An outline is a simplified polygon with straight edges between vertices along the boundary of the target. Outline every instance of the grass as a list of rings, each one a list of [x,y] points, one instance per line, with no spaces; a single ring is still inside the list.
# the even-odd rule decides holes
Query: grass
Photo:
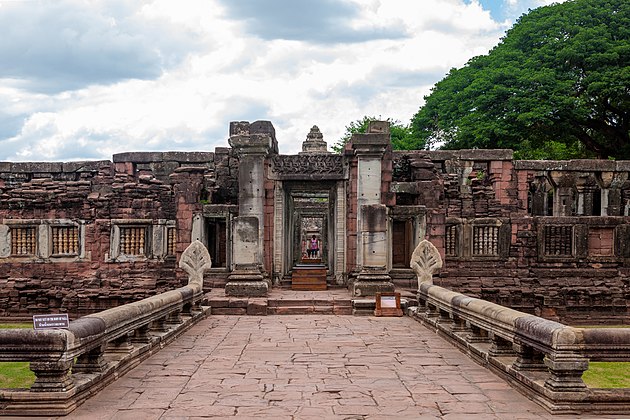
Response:
[[[0,388],[9,388],[13,389],[20,388],[29,388],[35,380],[35,376],[29,367],[29,362],[0,362]],[[32,323],[0,323],[0,329],[10,329],[25,328],[32,329],[33,327]]]
[[[590,362],[588,370],[584,372],[582,378],[583,380],[589,388],[630,388],[630,362]]]
[[[0,329],[16,329],[21,328],[32,329],[33,327],[32,321],[27,323],[0,323]]]
[[[2,362],[0,365],[0,388],[9,388],[13,389],[18,388],[30,388],[35,380],[35,376],[29,368],[29,362]]]
[[[582,377],[583,380],[589,388],[603,388],[607,389],[616,388],[630,388],[630,362],[589,362],[589,368],[584,373]],[[576,326],[576,328],[630,328],[630,325],[625,324],[623,325],[590,325]]]

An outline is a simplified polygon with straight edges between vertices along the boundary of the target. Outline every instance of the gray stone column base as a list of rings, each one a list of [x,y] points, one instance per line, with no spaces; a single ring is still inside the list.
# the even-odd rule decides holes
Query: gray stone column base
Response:
[[[352,287],[353,296],[374,296],[378,293],[389,292],[394,292],[395,288],[394,284],[391,281],[389,274],[382,272],[372,272],[365,270],[358,275]]]
[[[269,289],[269,283],[259,271],[255,271],[236,271],[228,277],[228,280],[225,286],[225,292],[226,296],[243,297],[266,297]]]

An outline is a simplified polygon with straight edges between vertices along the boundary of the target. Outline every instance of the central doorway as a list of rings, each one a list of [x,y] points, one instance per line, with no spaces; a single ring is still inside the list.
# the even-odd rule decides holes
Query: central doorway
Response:
[[[330,207],[330,199],[327,192],[294,192],[292,196],[294,212],[293,225],[294,234],[292,266],[311,260],[316,260],[328,266],[329,244],[329,236],[328,231]]]
[[[284,275],[287,279],[292,276],[294,268],[300,265],[310,263],[322,265],[328,279],[334,274],[334,251],[335,203],[336,183],[328,181],[317,182],[299,181],[283,182],[285,198],[284,215],[285,234],[283,239],[285,243],[283,248],[288,251],[284,257],[285,263],[285,271]]]

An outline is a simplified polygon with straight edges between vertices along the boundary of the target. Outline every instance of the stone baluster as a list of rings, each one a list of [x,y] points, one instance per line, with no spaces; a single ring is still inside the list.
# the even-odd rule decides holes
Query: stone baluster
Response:
[[[65,392],[74,388],[75,386],[70,373],[72,366],[72,360],[62,360],[55,361],[34,361],[30,363],[30,368],[37,378],[30,389],[33,392]]]
[[[198,304],[197,302],[191,302],[183,305],[182,314],[183,315],[188,316],[192,316],[193,314],[195,309],[195,305],[199,305]]]
[[[544,360],[545,365],[548,367],[551,377],[545,381],[545,388],[557,392],[582,392],[586,391],[586,386],[582,379],[582,375],[588,368],[588,359],[578,354],[572,353],[551,353]]]
[[[133,334],[130,338],[130,342],[140,344],[146,344],[150,343],[151,339],[150,331],[151,329],[151,324],[149,323],[144,325],[143,325],[135,330]]]
[[[524,371],[545,371],[547,368],[544,363],[544,354],[536,350],[531,347],[521,343],[516,343],[512,346],[517,355],[517,359],[512,365],[513,369]]]
[[[166,324],[170,326],[176,326],[182,323],[183,322],[182,315],[181,317],[182,310],[180,309],[176,309],[178,310],[173,311],[167,316],[166,320]]]
[[[489,355],[493,357],[509,356],[513,356],[515,353],[512,346],[512,342],[501,337],[495,334],[492,334],[491,341],[492,344],[488,352]]]
[[[452,331],[455,332],[470,332],[471,330],[467,325],[465,319],[455,314],[453,314],[453,320]]]
[[[106,351],[113,354],[120,355],[126,355],[131,352],[134,348],[130,340],[130,336],[126,333],[110,342],[107,344]]]
[[[168,331],[168,328],[166,324],[166,316],[161,318],[160,318],[153,321],[151,325],[151,331],[160,332],[164,332]]]
[[[487,331],[475,325],[470,324],[471,333],[465,337],[468,343],[482,343],[487,342],[491,339],[489,339]]]
[[[441,309],[440,308],[437,323],[445,325],[452,324],[452,320],[449,313],[445,310]]]
[[[427,318],[438,318],[439,316],[439,311],[437,307],[438,306],[432,305],[434,304],[427,303],[427,309],[426,314]]]
[[[420,313],[426,311],[427,305],[425,296],[419,293],[417,294],[418,306],[418,313]]]
[[[90,373],[103,372],[107,364],[103,356],[106,349],[106,345],[99,345],[93,349],[80,355],[72,368],[72,373]]]

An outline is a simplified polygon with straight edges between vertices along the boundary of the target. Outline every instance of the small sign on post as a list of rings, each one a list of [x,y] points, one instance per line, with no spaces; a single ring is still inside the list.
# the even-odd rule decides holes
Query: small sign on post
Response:
[[[403,316],[400,304],[400,293],[383,292],[379,293],[376,293],[376,308],[374,312],[375,316]]]
[[[69,321],[68,314],[48,314],[46,315],[33,315],[33,325],[35,330],[50,329],[67,329],[69,326]]]

